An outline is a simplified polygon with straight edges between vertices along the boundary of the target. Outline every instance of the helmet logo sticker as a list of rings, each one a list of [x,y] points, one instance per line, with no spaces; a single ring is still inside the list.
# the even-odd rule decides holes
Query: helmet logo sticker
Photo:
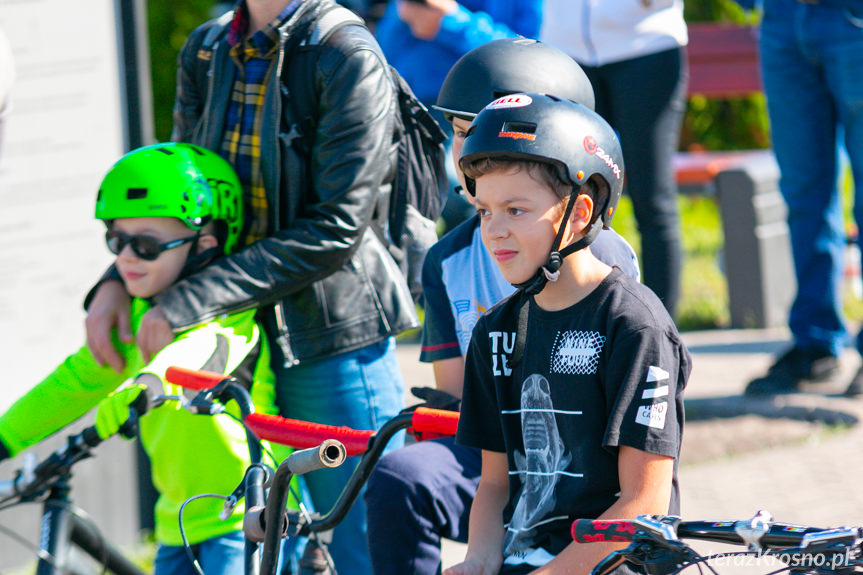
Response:
[[[586,151],[591,155],[595,155],[607,165],[615,175],[617,179],[621,179],[621,170],[610,155],[600,146],[592,136],[586,136],[584,139],[583,144]]]
[[[523,94],[515,94],[517,95],[512,95],[501,97],[487,105],[485,108],[491,110],[496,109],[515,108],[528,106],[532,103],[532,99],[530,96]]]
[[[536,129],[536,124],[533,123],[513,121],[506,121],[503,125],[497,137],[505,138],[520,139],[531,141],[535,141],[536,137],[534,133]]]
[[[502,131],[498,133],[498,137],[504,138],[521,139],[532,141],[536,140],[536,135],[522,132],[506,131]]]

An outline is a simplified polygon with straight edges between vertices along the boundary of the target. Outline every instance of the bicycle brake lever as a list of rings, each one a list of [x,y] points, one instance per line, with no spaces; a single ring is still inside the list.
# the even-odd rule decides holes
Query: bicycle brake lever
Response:
[[[613,570],[626,560],[627,553],[632,550],[635,543],[634,543],[624,549],[615,550],[603,559],[591,570],[590,575],[605,575]]]

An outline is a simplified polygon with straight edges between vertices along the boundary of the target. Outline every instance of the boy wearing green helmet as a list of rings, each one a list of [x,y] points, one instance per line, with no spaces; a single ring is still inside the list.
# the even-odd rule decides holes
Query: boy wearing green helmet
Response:
[[[132,324],[135,332],[150,305],[148,300],[168,288],[181,277],[197,271],[236,246],[242,221],[241,185],[231,165],[216,154],[198,146],[171,143],[138,148],[121,158],[102,179],[94,215],[107,225],[106,240],[109,250],[116,255],[116,268],[132,299]],[[146,362],[135,343],[118,343],[127,365],[121,374],[98,364],[85,345],[0,416],[0,460],[15,455],[71,423],[97,405],[96,428],[103,439],[115,434],[130,416],[129,408],[143,393],[173,395],[183,392],[163,379],[167,366],[176,365],[234,375],[250,389],[257,411],[275,413],[274,378],[269,366],[269,352],[253,309],[214,317],[210,322],[178,334],[173,343]],[[230,494],[241,481],[250,462],[244,428],[228,415],[210,416],[194,415],[169,402],[148,412],[139,422],[139,435],[152,463],[152,480],[160,495],[155,510],[155,536],[159,546],[154,566],[156,575],[192,572],[177,522],[179,508],[189,497],[202,493]],[[197,559],[208,575],[243,571],[242,505],[225,522],[219,518],[223,501],[207,497],[190,506],[184,515],[185,536],[197,550]],[[117,390],[128,379],[132,383]]]

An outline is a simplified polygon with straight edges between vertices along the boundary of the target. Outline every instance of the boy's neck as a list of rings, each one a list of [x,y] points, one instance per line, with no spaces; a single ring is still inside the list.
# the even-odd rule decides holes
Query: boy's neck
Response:
[[[611,267],[596,258],[590,251],[589,247],[568,255],[563,261],[560,271],[560,275],[557,281],[549,281],[541,292],[534,297],[537,305],[542,309],[548,311],[557,311],[568,308],[582,300],[595,290],[611,271]]]
[[[247,32],[247,38],[263,28],[275,19],[284,8],[289,4],[291,0],[246,0],[249,16],[249,24]]]

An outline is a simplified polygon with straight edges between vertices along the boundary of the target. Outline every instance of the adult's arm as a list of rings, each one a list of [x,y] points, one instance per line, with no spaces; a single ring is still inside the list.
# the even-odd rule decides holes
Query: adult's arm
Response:
[[[389,170],[393,122],[393,91],[385,62],[375,41],[367,30],[350,25],[336,32],[323,50],[315,79],[319,90],[319,115],[315,140],[311,153],[311,177],[313,188],[308,202],[289,227],[246,247],[239,252],[220,259],[154,298],[174,330],[190,327],[220,314],[272,303],[330,275],[345,265],[360,243],[371,220],[378,199],[382,179]],[[188,70],[180,72],[179,81],[191,81],[192,73]],[[187,86],[178,86],[178,92],[186,99],[191,93]],[[184,114],[175,114],[175,121],[190,122]],[[189,134],[188,127],[181,126],[174,135]]]
[[[650,453],[626,446],[621,446],[618,455],[618,471],[621,489],[620,498],[598,518],[603,519],[628,519],[643,514],[667,514],[671,493],[674,458]],[[583,544],[572,542],[550,562],[531,573],[535,575],[570,574],[588,574],[595,565],[613,551],[626,546],[626,543],[593,543]]]
[[[436,42],[448,47],[455,53],[462,54],[490,41],[502,38],[521,36],[528,38],[537,38],[539,34],[542,10],[541,1],[535,0],[518,0],[510,21],[496,21],[485,11],[470,11],[459,3],[456,10],[449,12],[441,19],[440,30],[435,38]]]

